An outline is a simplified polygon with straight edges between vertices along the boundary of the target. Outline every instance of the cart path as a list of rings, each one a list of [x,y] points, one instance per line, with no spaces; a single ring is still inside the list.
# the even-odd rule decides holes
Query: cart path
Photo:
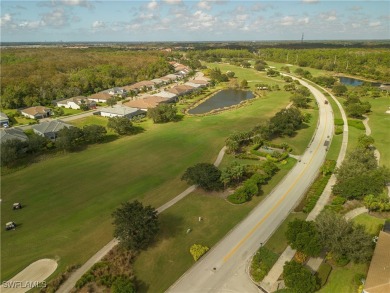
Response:
[[[51,259],[41,259],[33,263],[32,263],[8,281],[3,283],[0,290],[3,293],[23,293],[28,291],[35,286],[37,287],[39,283],[43,283],[40,285],[44,285],[43,281],[51,275],[56,269],[58,265],[56,261]]]
[[[96,263],[102,259],[105,255],[119,243],[118,239],[113,239],[88,260],[88,261],[72,274],[61,286],[57,291],[57,293],[67,293],[71,291],[74,287],[76,283],[82,276],[85,273]],[[192,192],[196,189],[196,185],[192,185],[174,198],[158,208],[157,207],[158,214],[164,211],[172,206]],[[224,146],[220,151],[214,163],[217,168],[220,164],[225,154],[226,146]]]

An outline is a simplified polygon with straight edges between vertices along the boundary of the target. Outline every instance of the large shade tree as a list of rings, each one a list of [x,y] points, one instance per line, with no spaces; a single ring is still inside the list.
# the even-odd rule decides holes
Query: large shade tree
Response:
[[[157,212],[152,206],[143,206],[141,202],[137,201],[130,203],[128,202],[124,203],[112,213],[114,220],[113,224],[115,225],[114,236],[119,239],[121,245],[127,249],[134,250],[138,250],[145,249],[154,241],[159,230],[159,224]]]

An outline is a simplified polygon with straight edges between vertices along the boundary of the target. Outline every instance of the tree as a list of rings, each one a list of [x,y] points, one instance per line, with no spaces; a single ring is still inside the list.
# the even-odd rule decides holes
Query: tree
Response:
[[[297,219],[288,223],[288,227],[286,233],[286,237],[289,244],[292,248],[302,252],[309,256],[319,256],[322,249],[322,247],[318,233],[317,229],[314,222]]]
[[[120,276],[116,278],[111,287],[111,292],[114,293],[136,293],[136,290],[134,285],[132,281],[129,277],[124,276]]]
[[[101,142],[104,138],[107,132],[105,127],[99,125],[95,125],[93,124],[91,125],[86,125],[83,127],[84,137],[85,141],[88,143],[94,143]]]
[[[346,220],[340,215],[330,210],[325,210],[319,215],[315,221],[319,235],[321,241],[328,251],[332,252],[336,259],[349,259],[355,262],[364,262],[369,260],[372,254],[372,245],[371,236],[365,232],[363,226],[355,226]]]
[[[48,141],[46,138],[35,133],[33,133],[29,135],[28,146],[28,152],[34,154],[39,152],[45,149],[46,146]]]
[[[190,248],[190,252],[194,259],[196,261],[204,255],[209,249],[207,246],[199,245],[201,244],[193,244]]]
[[[276,77],[274,76],[279,76],[280,74],[279,72],[271,68],[267,70],[267,76]]]
[[[114,219],[113,223],[115,227],[114,232],[114,237],[118,238],[121,245],[125,248],[131,250],[139,250],[146,249],[155,239],[159,230],[159,224],[157,212],[152,206],[143,206],[141,202],[137,201],[133,201],[132,203],[126,202],[114,211],[112,215]]]
[[[59,149],[67,151],[73,151],[75,150],[82,145],[83,141],[83,135],[84,135],[82,130],[76,127],[65,127],[58,132],[58,136],[55,142],[56,147]]]
[[[24,155],[24,151],[27,146],[27,143],[18,139],[10,139],[12,140],[7,140],[1,143],[0,152],[1,150],[1,165],[4,166],[9,166]]]
[[[390,211],[390,200],[387,194],[381,194],[377,196],[371,194],[364,197],[364,204],[369,211],[380,211],[378,212]]]
[[[291,108],[282,110],[276,113],[274,117],[272,117],[270,121],[269,128],[270,133],[276,136],[281,136],[286,135],[290,136],[294,135],[295,131],[301,126],[304,121],[304,117],[301,112],[297,108],[291,107]]]
[[[109,98],[111,99],[107,99],[106,104],[111,107],[117,104],[117,102],[115,98]]]
[[[234,78],[235,74],[235,72],[231,71],[227,71],[226,74],[228,77],[229,78]]]
[[[195,184],[207,191],[218,190],[222,188],[222,184],[220,180],[221,175],[221,171],[217,167],[212,164],[208,163],[200,163],[188,168],[183,175],[181,179],[192,185]]]
[[[312,293],[316,291],[320,288],[320,281],[317,276],[312,274],[310,270],[295,261],[289,261],[291,262],[286,262],[283,268],[283,277],[286,287],[291,288],[294,292],[305,293]]]
[[[247,61],[243,61],[241,64],[242,67],[245,68],[250,68],[251,66],[251,64]]]
[[[368,136],[363,134],[358,137],[358,145],[362,148],[367,149],[374,144],[375,141],[374,140],[371,136]]]
[[[290,98],[290,102],[291,100],[295,106],[301,108],[308,108],[308,105],[311,100],[309,97],[305,97],[304,95],[298,93],[294,93]]]
[[[248,87],[248,83],[247,80],[243,79],[240,84],[241,89],[242,88],[244,88]]]
[[[115,117],[110,117],[108,120],[108,122],[107,127],[112,129],[117,133],[120,135],[130,134],[135,133],[135,127],[134,127],[132,122],[128,118],[124,117],[120,117],[119,116]]]
[[[177,118],[177,109],[174,105],[165,103],[160,103],[157,107],[150,109],[149,109],[147,113],[148,117],[152,119],[154,123],[165,123],[171,121],[175,121]]]
[[[336,184],[333,187],[333,192],[335,195],[339,195],[348,199],[361,198],[366,195],[372,194],[377,195],[381,193],[386,184],[390,179],[390,171],[384,167],[378,167],[376,159],[373,150],[361,148],[356,148],[348,155],[339,168],[337,168],[335,172],[337,180]]]
[[[333,93],[336,95],[342,96],[347,93],[348,90],[346,86],[340,83],[335,83],[332,88]]]
[[[254,67],[255,70],[260,71],[265,71],[265,65],[263,64],[256,64]]]
[[[234,184],[241,182],[244,177],[246,173],[245,170],[245,166],[238,163],[239,162],[234,161],[221,171],[221,180],[225,187],[228,186],[233,183]]]

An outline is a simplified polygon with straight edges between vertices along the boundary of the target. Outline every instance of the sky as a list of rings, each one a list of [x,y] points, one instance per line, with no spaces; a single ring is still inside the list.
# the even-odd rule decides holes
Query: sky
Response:
[[[250,1],[208,0],[162,0],[126,1],[58,0],[34,1],[2,0],[0,14],[1,42],[149,42],[172,41],[240,41],[283,40],[300,40],[304,32],[304,40],[333,40],[390,39],[390,1],[358,1],[346,0],[342,1],[322,0]]]

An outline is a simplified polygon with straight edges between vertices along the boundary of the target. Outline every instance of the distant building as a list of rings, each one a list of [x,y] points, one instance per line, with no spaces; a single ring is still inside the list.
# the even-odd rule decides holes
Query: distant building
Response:
[[[9,125],[9,118],[5,113],[1,112],[0,113],[0,127],[8,127]]]
[[[97,102],[101,102],[106,103],[107,101],[108,100],[113,98],[112,94],[111,96],[107,91],[103,91],[94,94],[88,97],[89,100],[92,101]]]
[[[48,117],[52,114],[52,110],[49,108],[42,106],[34,106],[36,107],[31,107],[24,109],[20,111],[23,116],[33,119],[40,119]]]
[[[8,128],[4,129],[1,129],[0,132],[0,142],[2,143],[9,140],[16,139],[22,141],[27,141],[28,139],[27,135],[19,128]]]
[[[53,121],[44,122],[32,126],[33,131],[37,134],[47,138],[53,141],[55,141],[58,135],[58,133],[61,129],[66,128],[72,127],[71,125],[67,124],[60,120],[51,120]]]
[[[116,105],[112,107],[101,108],[99,112],[101,116],[106,117],[125,117],[129,119],[133,118],[133,117],[141,115],[145,115],[145,111],[135,108],[126,107],[121,105]]]

